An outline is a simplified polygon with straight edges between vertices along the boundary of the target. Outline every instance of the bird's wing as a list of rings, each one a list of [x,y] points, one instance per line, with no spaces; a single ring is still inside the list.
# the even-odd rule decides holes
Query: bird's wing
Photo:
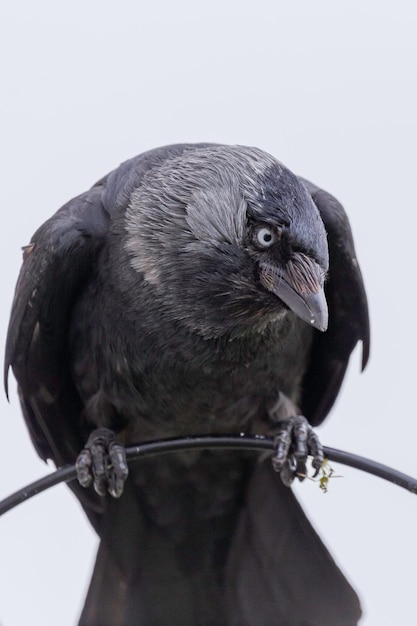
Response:
[[[24,416],[34,445],[39,455],[44,459],[50,458],[59,466],[73,462],[84,444],[80,427],[81,402],[71,378],[68,342],[68,329],[73,302],[89,277],[95,255],[105,236],[110,218],[101,201],[104,187],[100,184],[66,204],[37,230],[28,246],[24,247],[24,259],[17,283],[8,330],[5,357],[5,385],[7,390],[8,371],[11,366],[18,383],[18,391]],[[88,510],[100,510],[99,500],[93,493],[83,494],[77,485],[77,495],[88,498]]]
[[[329,273],[325,288],[329,311],[329,325],[326,333],[315,332],[311,361],[303,382],[303,394],[301,404],[302,411],[313,425],[320,424],[329,412],[336,398],[343,380],[351,353],[358,341],[362,341],[362,369],[364,369],[369,358],[370,334],[367,300],[360,268],[357,260],[351,231],[348,219],[342,205],[330,194],[302,178],[320,213],[328,235],[329,255]]]
[[[5,358],[5,384],[7,390],[7,375],[11,365],[19,386],[19,393],[34,445],[42,458],[51,458],[56,462],[65,462],[68,451],[64,451],[65,445],[74,453],[79,446],[77,423],[61,423],[65,418],[65,402],[70,401],[73,408],[76,401],[74,393],[68,393],[67,389],[71,384],[68,377],[68,362],[67,335],[72,303],[89,275],[93,258],[106,232],[109,218],[101,203],[102,186],[98,185],[67,204],[39,228],[24,251],[24,258],[16,288],[8,331]],[[62,409],[63,416],[55,415],[52,423],[50,407],[57,405]],[[65,435],[66,445],[62,443],[60,434]],[[60,442],[60,451],[55,445],[56,438]]]

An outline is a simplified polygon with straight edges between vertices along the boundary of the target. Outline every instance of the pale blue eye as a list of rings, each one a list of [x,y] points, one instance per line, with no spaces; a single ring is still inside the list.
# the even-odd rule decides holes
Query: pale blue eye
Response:
[[[257,231],[256,236],[256,240],[259,245],[266,248],[272,246],[276,240],[276,236],[273,230],[267,227],[262,227]]]

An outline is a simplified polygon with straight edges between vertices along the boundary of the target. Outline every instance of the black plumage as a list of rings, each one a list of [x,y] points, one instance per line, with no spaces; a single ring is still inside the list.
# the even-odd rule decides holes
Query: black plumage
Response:
[[[72,200],[39,228],[25,252],[12,310],[6,350],[6,375],[11,365],[16,376],[24,415],[38,453],[59,465],[74,462],[94,429],[112,429],[123,444],[174,435],[243,432],[277,433],[285,419],[303,413],[312,425],[319,425],[333,405],[343,379],[351,351],[360,339],[363,343],[363,367],[368,359],[369,331],[366,298],[346,214],[334,197],[296,176],[268,154],[254,148],[202,144],[162,147],[127,161],[85,193]],[[149,460],[131,468],[121,499],[100,496],[76,483],[72,487],[102,540],[81,624],[266,624],[341,626],[356,624],[360,613],[358,600],[306,519],[290,490],[282,485],[268,458],[262,462],[239,452],[196,452]]]

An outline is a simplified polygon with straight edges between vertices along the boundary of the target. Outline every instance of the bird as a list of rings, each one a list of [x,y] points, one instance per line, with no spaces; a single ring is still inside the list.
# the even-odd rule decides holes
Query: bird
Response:
[[[351,352],[359,341],[362,345],[362,370],[368,362],[370,338],[367,298],[346,212],[331,194],[295,174],[270,154],[256,147],[203,143],[171,145],[150,150],[125,162],[85,192],[68,202],[39,228],[23,251],[23,259],[12,306],[5,351],[5,385],[11,367],[16,378],[22,411],[37,453],[59,466],[76,462],[78,480],[70,484],[100,539],[96,563],[79,622],[81,626],[115,625],[248,626],[353,626],[361,616],[360,600],[303,512],[290,487],[295,477],[304,478],[309,454],[316,473],[323,462],[323,449],[315,431],[330,411],[342,385]],[[276,448],[272,458],[234,450],[198,450],[145,459],[128,467],[124,451],[129,444],[168,437],[212,434],[248,433],[275,437]]]

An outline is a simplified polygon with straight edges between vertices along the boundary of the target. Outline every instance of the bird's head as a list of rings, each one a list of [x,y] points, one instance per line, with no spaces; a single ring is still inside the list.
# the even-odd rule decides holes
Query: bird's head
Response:
[[[130,264],[141,276],[163,308],[174,318],[182,320],[193,330],[207,337],[245,332],[249,329],[260,329],[273,320],[285,319],[289,311],[319,330],[326,331],[328,314],[323,286],[328,267],[328,251],[326,233],[318,211],[307,190],[297,177],[271,156],[255,148],[215,145],[202,148],[193,148],[149,171],[140,188],[133,193],[125,216],[126,244]]]

